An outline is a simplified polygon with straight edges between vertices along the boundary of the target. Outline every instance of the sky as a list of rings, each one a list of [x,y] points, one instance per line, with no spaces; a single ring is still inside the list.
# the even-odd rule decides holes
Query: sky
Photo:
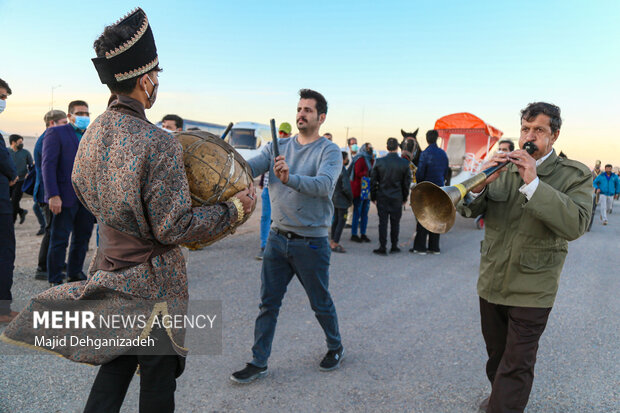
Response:
[[[432,129],[436,120],[451,113],[470,112],[503,131],[505,137],[518,138],[520,110],[533,101],[548,101],[561,107],[564,124],[555,148],[591,167],[596,159],[620,165],[620,144],[618,138],[620,45],[620,1],[558,1],[322,1],[296,2],[274,1],[120,1],[59,3],[46,1],[0,0],[0,75],[14,91],[0,117],[0,130],[34,136],[44,131],[43,114],[53,106],[64,111],[71,99],[87,100],[94,117],[103,112],[110,93],[100,82],[90,59],[95,56],[92,44],[104,29],[138,5],[146,11],[153,31],[162,68],[157,103],[146,115],[154,123],[170,112],[188,119],[224,124],[241,121],[267,122],[272,118],[294,124],[299,88],[318,89],[328,99],[329,111],[321,132],[331,132],[339,146],[344,146],[347,134],[384,150],[387,137],[400,137],[401,128],[408,131]]]

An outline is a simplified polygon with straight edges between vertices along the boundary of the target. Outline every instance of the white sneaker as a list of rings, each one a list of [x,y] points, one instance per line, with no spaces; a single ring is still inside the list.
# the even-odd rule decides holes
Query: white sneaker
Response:
[[[608,221],[606,220],[604,220],[603,223],[603,225],[608,225]]]

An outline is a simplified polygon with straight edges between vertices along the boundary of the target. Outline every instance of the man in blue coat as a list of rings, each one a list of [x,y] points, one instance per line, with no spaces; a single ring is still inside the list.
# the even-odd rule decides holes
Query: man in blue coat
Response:
[[[13,216],[13,207],[10,198],[10,192],[9,188],[16,183],[18,179],[16,169],[5,142],[5,141],[0,133],[0,245],[0,323],[9,323],[18,313],[11,310],[10,306],[12,298],[11,291],[13,280],[13,274],[15,255],[15,238]],[[0,113],[3,112],[6,106],[6,100],[12,92],[9,86],[4,80],[0,79]]]
[[[47,258],[49,246],[50,232],[52,215],[45,198],[45,193],[42,172],[42,158],[43,142],[45,135],[45,131],[38,139],[35,145],[33,154],[35,163],[35,168],[36,176],[33,194],[34,202],[38,204],[42,211],[45,219],[44,235],[41,242],[38,260],[37,270],[35,275],[35,279],[48,280],[47,269]],[[68,123],[67,116],[64,111],[58,110],[50,110],[45,114],[44,118],[46,129],[57,126],[65,125]]]
[[[598,175],[593,183],[597,194],[599,194],[600,218],[604,226],[608,224],[607,214],[612,212],[614,198],[620,193],[620,181],[617,175],[612,172],[612,165],[608,163],[605,167],[605,172]]]
[[[45,199],[52,214],[49,247],[47,261],[48,279],[51,285],[57,285],[62,284],[64,276],[62,269],[64,262],[70,234],[73,232],[67,265],[68,282],[83,280],[87,279],[82,270],[94,222],[94,217],[79,201],[72,186],[71,177],[74,161],[81,138],[89,123],[89,110],[86,102],[77,100],[69,103],[68,114],[69,124],[48,128],[43,139],[42,158],[42,175],[45,192]]]
[[[435,130],[429,130],[426,135],[428,146],[422,153],[420,157],[416,174],[416,183],[428,181],[440,186],[444,186],[445,180],[449,172],[448,158],[445,152],[437,146],[438,132]],[[439,234],[431,233],[418,222],[416,231],[417,231],[413,247],[410,251],[422,255],[426,255],[427,251],[433,254],[440,254],[439,241]],[[428,249],[427,246],[427,239],[428,241]]]

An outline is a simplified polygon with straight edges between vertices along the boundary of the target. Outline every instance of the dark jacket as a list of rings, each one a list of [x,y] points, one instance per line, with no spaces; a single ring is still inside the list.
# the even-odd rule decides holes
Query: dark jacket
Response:
[[[343,166],[341,173],[335,187],[334,192],[332,197],[332,201],[335,208],[345,209],[349,207],[352,203],[353,199],[353,194],[351,186],[351,182],[349,176],[345,167]]]
[[[370,196],[372,201],[385,201],[403,203],[408,197],[410,187],[412,178],[409,161],[398,156],[398,154],[393,152],[381,158],[377,159],[371,173],[371,185],[370,183],[371,192]]]
[[[444,183],[449,171],[448,157],[445,152],[435,144],[430,144],[421,154],[416,175],[416,182],[419,183],[426,181],[431,182],[439,186],[444,186]]]
[[[66,125],[52,127],[47,129],[43,140],[42,157],[42,174],[45,191],[45,202],[48,202],[49,198],[59,195],[61,198],[63,207],[70,207],[76,205],[78,200],[71,182],[71,176],[75,158],[79,144],[79,140],[74,128],[70,123]]]
[[[10,199],[9,183],[17,177],[16,169],[10,153],[9,153],[2,135],[0,133],[0,214],[13,214],[13,208]]]

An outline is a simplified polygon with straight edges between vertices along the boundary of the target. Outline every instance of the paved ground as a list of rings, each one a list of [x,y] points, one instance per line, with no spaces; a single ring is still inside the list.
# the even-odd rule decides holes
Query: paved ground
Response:
[[[304,292],[297,281],[292,282],[281,311],[267,378],[244,387],[229,383],[229,374],[249,361],[254,319],[257,314],[260,262],[253,260],[258,246],[258,212],[239,232],[203,251],[189,253],[190,296],[195,299],[222,299],[224,312],[224,350],[221,356],[189,356],[185,374],[178,381],[177,400],[178,412],[350,412],[354,411],[475,412],[477,404],[489,390],[484,372],[485,352],[480,330],[475,286],[479,259],[479,243],[483,233],[474,229],[473,220],[458,219],[455,228],[441,239],[442,255],[417,257],[407,252],[383,258],[370,253],[376,243],[359,245],[348,241],[349,230],[345,231],[347,254],[332,254],[330,287],[337,308],[347,355],[340,370],[325,374],[316,368],[325,351],[323,334],[309,307]],[[527,412],[620,412],[620,324],[619,275],[620,205],[616,204],[616,213],[605,228],[596,220],[591,232],[570,245],[559,294],[541,342],[535,380]],[[74,412],[82,409],[97,369],[58,358],[35,353],[21,356],[0,356],[0,412]],[[46,288],[46,283],[32,279],[40,237],[35,237],[36,225],[31,211],[25,224],[17,227],[18,253],[13,291],[16,298],[26,298]],[[402,220],[402,248],[408,248],[415,221],[409,210]],[[138,378],[130,386],[123,412],[137,412]],[[372,208],[368,234],[374,242],[377,238],[377,217]]]

